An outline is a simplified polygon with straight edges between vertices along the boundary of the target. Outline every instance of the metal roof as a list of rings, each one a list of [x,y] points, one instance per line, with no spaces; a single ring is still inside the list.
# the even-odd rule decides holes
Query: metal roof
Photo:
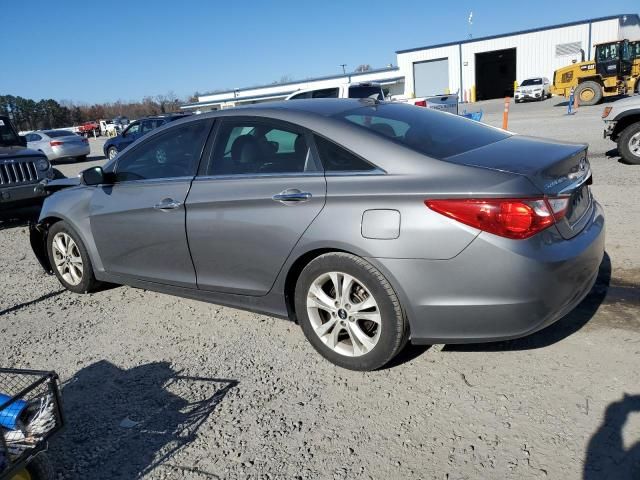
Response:
[[[414,48],[401,50],[396,51],[396,54],[410,53],[416,51],[424,50],[477,42],[518,35],[526,34],[555,29],[591,23],[616,19],[621,19],[624,17],[630,17],[635,18],[636,23],[640,23],[640,17],[636,14],[620,14],[618,15],[614,15],[583,20],[530,29],[517,31],[506,33],[451,42],[443,43]]]
[[[332,79],[344,78],[385,72],[398,71],[399,67],[395,66],[390,68],[387,67],[383,68],[370,70],[363,72],[356,72],[309,78],[289,82],[268,84],[234,90],[229,90],[199,94],[200,97],[211,95],[215,95],[227,93],[242,92],[242,91],[251,90],[262,88],[284,86]]]

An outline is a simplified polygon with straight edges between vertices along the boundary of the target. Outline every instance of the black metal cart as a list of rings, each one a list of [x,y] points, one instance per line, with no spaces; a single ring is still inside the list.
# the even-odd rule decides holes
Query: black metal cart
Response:
[[[0,480],[31,479],[45,480],[48,462],[44,459],[49,439],[62,428],[64,422],[62,413],[57,373],[53,372],[0,368]]]

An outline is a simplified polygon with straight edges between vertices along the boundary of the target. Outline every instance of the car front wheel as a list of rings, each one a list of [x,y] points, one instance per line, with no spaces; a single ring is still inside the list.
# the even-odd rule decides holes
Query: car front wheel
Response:
[[[320,354],[333,363],[346,369],[366,371],[378,369],[390,361],[404,346],[408,338],[408,329],[397,296],[388,281],[373,265],[361,258],[347,253],[336,252],[322,255],[310,262],[301,273],[296,286],[295,303],[297,317],[307,339]]]
[[[87,293],[93,291],[98,283],[95,278],[89,256],[83,243],[75,231],[65,222],[61,221],[55,224],[50,228],[47,239],[47,249],[52,270],[60,282],[66,289],[76,293]]]
[[[640,122],[636,122],[626,127],[620,134],[617,142],[618,146],[618,150],[623,159],[629,163],[638,165],[640,162]]]

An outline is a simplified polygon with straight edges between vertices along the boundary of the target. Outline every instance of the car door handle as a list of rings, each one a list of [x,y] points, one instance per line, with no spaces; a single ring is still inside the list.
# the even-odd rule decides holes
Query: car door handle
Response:
[[[159,203],[155,205],[154,204],[154,209],[166,211],[167,210],[171,210],[179,208],[182,204],[181,202],[178,202],[170,198],[165,198]]]
[[[302,192],[297,189],[289,189],[273,196],[272,199],[279,202],[286,204],[293,203],[300,203],[308,201],[312,198],[312,194],[308,192]]]

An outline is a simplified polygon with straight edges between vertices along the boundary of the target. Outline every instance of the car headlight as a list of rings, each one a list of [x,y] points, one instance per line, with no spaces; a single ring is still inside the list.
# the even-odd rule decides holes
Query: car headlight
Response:
[[[42,158],[36,161],[36,165],[37,169],[41,171],[45,171],[49,169],[50,165],[47,159]]]
[[[603,119],[608,117],[612,109],[612,107],[610,106],[606,106],[603,111],[602,116]]]

